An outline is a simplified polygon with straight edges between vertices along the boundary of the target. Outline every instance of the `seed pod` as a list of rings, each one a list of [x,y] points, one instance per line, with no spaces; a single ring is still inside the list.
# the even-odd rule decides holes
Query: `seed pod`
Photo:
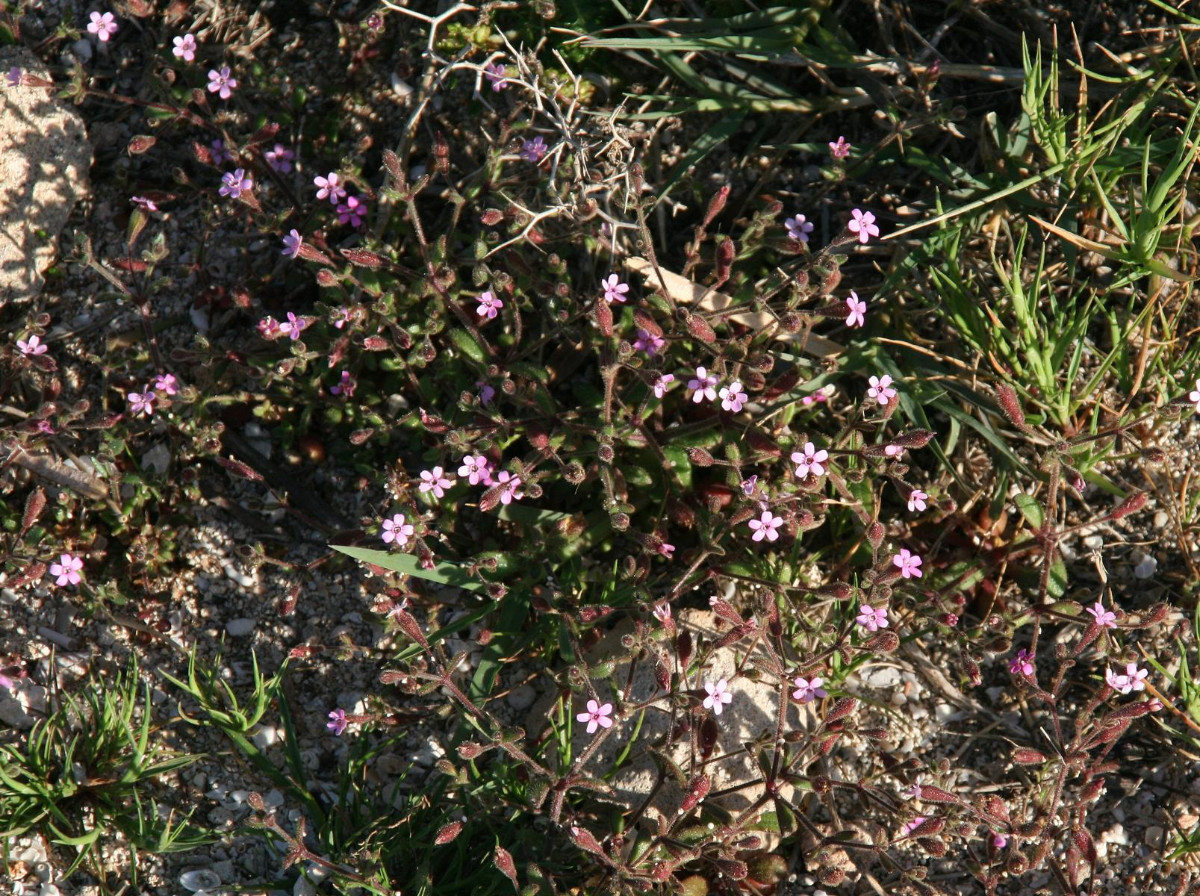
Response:
[[[1047,758],[1044,754],[1037,750],[1030,748],[1017,748],[1013,753],[1013,761],[1020,765],[1039,765],[1045,763]]]
[[[680,812],[686,812],[690,811],[703,800],[711,788],[711,782],[707,775],[701,774],[692,778],[688,785],[688,793],[681,805]]]
[[[706,343],[711,344],[716,342],[717,337],[715,332],[709,324],[702,317],[688,313],[685,319],[685,327],[692,336]]]
[[[1027,433],[1033,432],[1027,423],[1016,392],[1010,385],[1002,383],[996,386],[997,399],[1009,420],[1019,429]]]
[[[699,447],[691,447],[685,449],[691,463],[699,467],[708,467],[713,465],[715,461],[711,453],[704,449]]]
[[[718,189],[711,199],[703,219],[703,227],[707,227],[724,208],[732,188],[728,185],[724,185]]]
[[[1138,492],[1128,497],[1117,506],[1106,518],[1108,520],[1116,520],[1137,512],[1143,508],[1148,500],[1148,495],[1144,492]]]
[[[486,226],[493,226],[503,220],[505,214],[499,209],[490,208],[485,210],[481,217],[481,222]]]
[[[443,845],[451,842],[458,837],[464,824],[460,821],[456,821],[445,825],[439,830],[435,837],[434,845]]]

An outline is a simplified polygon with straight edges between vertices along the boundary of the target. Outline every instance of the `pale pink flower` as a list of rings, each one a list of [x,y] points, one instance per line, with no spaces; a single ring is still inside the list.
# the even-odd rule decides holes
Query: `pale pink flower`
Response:
[[[17,347],[22,354],[28,356],[34,356],[43,354],[48,351],[48,347],[40,342],[40,337],[36,334],[32,334],[25,340],[17,340]]]
[[[744,388],[740,382],[735,381],[727,387],[722,387],[719,392],[722,407],[724,410],[736,413],[740,412],[748,397],[742,390]]]
[[[860,243],[865,244],[872,238],[880,235],[880,230],[875,223],[875,216],[870,212],[864,212],[855,208],[852,212],[852,219],[847,226],[850,231],[856,234]]]
[[[1026,649],[1020,649],[1014,657],[1009,662],[1009,670],[1011,674],[1032,678],[1035,674],[1036,670],[1034,663],[1035,658],[1033,653]]]
[[[1189,400],[1194,405],[1196,413],[1200,414],[1200,378],[1198,378],[1195,383],[1196,388],[1193,391],[1189,393]]]
[[[432,492],[436,498],[443,498],[446,489],[451,488],[454,483],[453,479],[446,477],[445,472],[441,466],[436,466],[431,470],[422,471],[419,475],[422,481],[418,487],[420,492]]]
[[[919,489],[914,488],[910,493],[908,499],[907,504],[909,512],[918,512],[926,510],[927,506],[926,501],[928,494]]]
[[[129,403],[131,412],[135,416],[141,414],[148,417],[153,415],[154,411],[154,403],[156,399],[156,395],[148,386],[143,388],[142,392],[132,392],[127,394],[127,399]]]
[[[614,723],[611,717],[614,706],[610,703],[601,704],[593,699],[588,699],[587,704],[587,711],[578,713],[576,717],[577,721],[587,723],[587,734],[594,734],[599,727],[610,728]]]
[[[462,460],[462,464],[458,470],[458,476],[466,478],[471,485],[478,485],[491,486],[493,482],[490,471],[490,462],[486,457],[477,454],[465,456]]]
[[[652,357],[658,353],[666,343],[664,338],[647,330],[639,328],[633,346],[635,350],[643,351],[648,355]]]
[[[870,387],[867,394],[870,398],[874,399],[881,405],[886,405],[897,395],[897,391],[892,387],[893,380],[890,376],[885,374],[881,377],[871,376],[869,380]]]
[[[340,182],[339,175],[335,172],[330,172],[326,177],[318,176],[314,178],[314,185],[319,188],[315,198],[319,200],[328,198],[331,204],[336,206],[340,200],[347,196],[347,192]]]
[[[793,682],[797,689],[792,692],[792,698],[803,704],[817,699],[821,699],[827,696],[827,691],[822,687],[823,679],[819,677],[815,677],[810,680],[798,676]]]
[[[815,476],[819,477],[825,473],[825,464],[828,459],[828,453],[826,449],[816,450],[813,442],[806,442],[803,447],[803,451],[792,452],[790,459],[796,464],[794,473],[797,477],[803,479],[807,477],[810,472]]]
[[[622,303],[626,301],[626,294],[630,289],[629,285],[621,281],[616,273],[612,273],[602,281],[602,285],[604,292],[604,300],[610,303]]]
[[[168,373],[157,375],[154,381],[153,386],[156,391],[164,393],[169,396],[175,396],[178,392],[178,382],[176,378],[173,374]]]
[[[383,531],[381,536],[385,543],[393,543],[398,547],[404,546],[413,535],[415,530],[412,524],[407,523],[403,514],[396,513],[392,518],[384,520],[382,525]]]
[[[505,80],[506,70],[504,66],[497,62],[491,62],[485,68],[484,75],[491,85],[494,92],[499,92],[503,90],[507,87],[507,81]]]
[[[705,681],[703,685],[707,695],[703,702],[704,707],[711,710],[716,715],[720,716],[725,705],[732,703],[733,695],[728,689],[728,681],[722,677],[715,685],[709,681]]]
[[[662,399],[668,390],[671,384],[675,379],[674,374],[662,374],[657,379],[653,387],[653,391],[656,398]]]
[[[489,320],[495,319],[503,305],[503,301],[493,295],[492,291],[488,290],[479,295],[479,304],[476,310],[478,316],[487,318]]]
[[[218,93],[221,99],[226,100],[230,98],[233,90],[237,88],[239,82],[232,77],[230,68],[226,66],[216,70],[209,70],[208,75],[209,81],[207,88],[209,92]]]
[[[695,372],[695,377],[689,380],[687,385],[689,390],[693,390],[692,401],[700,404],[703,400],[715,401],[717,397],[716,386],[719,381],[719,377],[708,372],[705,367],[696,367]]]
[[[748,525],[754,532],[752,540],[757,542],[765,539],[772,542],[779,538],[778,529],[782,526],[784,521],[782,517],[776,516],[769,510],[764,510],[759,519],[750,519]]]
[[[59,562],[52,564],[49,569],[50,574],[56,577],[56,585],[60,586],[71,585],[77,585],[82,581],[81,571],[83,567],[82,559],[69,553],[62,553]]]
[[[920,568],[923,562],[921,557],[912,553],[907,549],[901,549],[892,559],[894,565],[900,569],[903,578],[920,578],[923,574]]]
[[[107,42],[118,30],[114,14],[110,12],[101,13],[93,10],[90,14],[90,22],[87,27],[88,32],[96,36],[101,43]]]
[[[856,292],[852,290],[850,296],[845,300],[848,307],[848,315],[846,319],[846,325],[852,328],[865,326],[865,318],[866,304],[865,300],[860,300]]]
[[[522,481],[519,477],[514,476],[507,471],[500,471],[496,478],[496,483],[503,486],[500,496],[500,500],[502,504],[507,505],[511,503],[515,500],[521,500],[524,496],[520,489]]]
[[[1101,627],[1113,629],[1117,628],[1116,617],[1114,612],[1105,609],[1099,600],[1091,607],[1087,608],[1087,612],[1093,616],[1095,620],[1095,624]]]
[[[844,136],[840,136],[836,142],[829,142],[828,144],[832,157],[837,160],[841,160],[848,157],[852,149],[852,145],[846,142]]]
[[[185,34],[183,37],[177,36],[173,38],[173,55],[184,60],[185,62],[190,63],[194,61],[197,47],[197,43],[195,37],[191,34]]]
[[[861,605],[855,622],[870,632],[875,632],[882,628],[886,628],[890,625],[887,616],[888,612],[886,607],[873,608],[868,605]]]
[[[789,238],[801,243],[808,243],[810,235],[814,228],[813,223],[806,220],[805,215],[798,214],[793,217],[787,218],[784,222]]]

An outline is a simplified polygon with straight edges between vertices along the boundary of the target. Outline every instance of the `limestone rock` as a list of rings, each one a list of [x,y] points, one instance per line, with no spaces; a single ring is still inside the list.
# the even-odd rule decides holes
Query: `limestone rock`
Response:
[[[43,285],[41,273],[54,259],[59,235],[76,201],[86,194],[92,153],[81,116],[56,98],[54,89],[29,84],[29,77],[50,81],[50,73],[32,52],[23,47],[0,47],[0,174],[4,188],[0,193],[0,305],[35,297]],[[7,75],[16,66],[24,75],[19,86],[11,87]]]

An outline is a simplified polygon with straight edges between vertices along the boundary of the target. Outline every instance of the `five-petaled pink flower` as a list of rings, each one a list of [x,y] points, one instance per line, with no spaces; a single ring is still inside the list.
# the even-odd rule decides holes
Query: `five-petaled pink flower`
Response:
[[[1094,624],[1101,627],[1115,629],[1117,628],[1116,617],[1115,613],[1105,609],[1099,600],[1091,607],[1087,608],[1087,612],[1093,616],[1095,620]]]
[[[238,199],[245,193],[250,191],[253,187],[253,181],[242,168],[238,168],[234,171],[224,174],[222,178],[222,186],[219,190],[220,195]]]
[[[855,208],[852,212],[852,219],[847,226],[850,231],[856,234],[860,243],[866,244],[872,236],[876,237],[880,235],[880,230],[875,223],[875,216],[870,212],[864,212]]]
[[[351,313],[349,308],[343,306],[337,309],[335,318],[333,322],[334,327],[340,330],[348,323],[352,321]]]
[[[290,258],[295,258],[299,252],[303,244],[303,240],[302,236],[294,227],[289,233],[283,237],[283,243],[284,247],[280,254]]]
[[[503,486],[500,496],[500,500],[502,504],[507,505],[516,500],[520,500],[524,497],[523,493],[519,490],[522,483],[521,479],[513,475],[507,471],[500,471],[496,478],[496,483]]]
[[[146,197],[138,196],[130,196],[130,202],[148,212],[156,212],[159,210],[157,205],[153,200]]]
[[[602,285],[604,292],[604,300],[610,303],[622,303],[626,301],[626,294],[630,289],[629,285],[621,281],[619,277],[616,273],[612,273],[602,281]]]
[[[127,394],[127,399],[130,405],[131,412],[135,416],[141,414],[148,417],[153,415],[154,411],[154,403],[156,399],[156,394],[148,386],[143,388],[142,392],[132,392]]]
[[[441,466],[436,466],[432,469],[420,472],[421,483],[419,487],[419,492],[433,492],[435,497],[440,498],[444,497],[444,490],[453,486],[454,480],[445,476],[445,472]]]
[[[84,563],[81,558],[68,553],[62,553],[59,562],[52,564],[49,569],[50,574],[56,577],[56,586],[78,585],[82,579],[81,572]]]
[[[1195,383],[1196,388],[1191,392],[1189,394],[1189,400],[1195,406],[1196,413],[1200,414],[1200,378],[1198,378]]]
[[[810,235],[814,228],[813,223],[806,220],[806,215],[799,214],[788,218],[784,222],[789,238],[801,243],[808,243]]]
[[[356,381],[350,372],[346,370],[342,370],[340,374],[340,378],[339,382],[330,387],[329,391],[333,395],[348,398],[352,397],[355,393],[357,384]]]
[[[665,339],[661,336],[644,329],[639,328],[637,332],[637,336],[633,344],[634,349],[640,351],[644,351],[647,355],[652,357],[658,353],[665,344]]]
[[[792,692],[793,699],[803,704],[828,696],[826,691],[822,686],[824,680],[820,677],[814,677],[810,680],[802,677],[796,677],[793,682],[797,689]]]
[[[926,500],[929,496],[928,494],[919,489],[915,488],[909,494],[907,502],[907,507],[910,512],[917,512],[926,510],[927,505]]]
[[[31,334],[27,340],[17,340],[17,347],[22,354],[28,356],[34,356],[43,354],[48,351],[48,347],[40,342],[40,337],[36,334]]]
[[[1109,686],[1122,694],[1128,694],[1135,690],[1140,691],[1145,690],[1145,681],[1148,676],[1148,670],[1138,667],[1136,663],[1127,663],[1124,674],[1118,673],[1111,668],[1106,670],[1105,679]]]
[[[750,519],[748,524],[755,534],[751,537],[754,542],[765,540],[773,542],[779,538],[778,529],[782,526],[784,521],[782,517],[776,516],[769,510],[764,510],[759,519]]]
[[[887,607],[873,608],[869,605],[860,605],[856,623],[871,632],[875,632],[882,628],[887,628],[889,624]]]
[[[194,62],[197,45],[195,37],[191,34],[185,34],[183,37],[177,36],[173,38],[173,55],[189,63]]]
[[[319,200],[329,198],[330,203],[336,206],[341,199],[347,196],[347,192],[341,184],[339,176],[336,172],[330,172],[327,177],[318,176],[314,177],[314,184],[319,188],[315,198]]]
[[[670,387],[670,385],[675,379],[674,374],[662,374],[656,380],[653,387],[653,391],[656,398],[662,399]]]
[[[828,459],[828,452],[824,449],[816,450],[814,443],[808,442],[804,444],[802,452],[798,451],[791,454],[791,461],[796,464],[794,473],[797,477],[802,479],[807,477],[810,472],[815,476],[822,476],[825,472],[824,464]]]
[[[489,289],[479,296],[479,304],[476,310],[478,316],[485,317],[489,320],[495,319],[503,305],[503,301],[495,296]]]
[[[520,151],[520,156],[525,160],[536,164],[546,155],[548,148],[543,138],[539,135],[532,140],[523,139],[522,147]]]
[[[716,715],[721,715],[724,705],[732,703],[733,694],[728,689],[728,681],[722,677],[715,685],[709,681],[705,681],[703,685],[707,695],[703,702],[704,707],[711,710]]]
[[[839,160],[844,159],[848,157],[853,146],[845,141],[844,136],[839,136],[837,142],[828,142],[832,157]]]
[[[1009,670],[1011,674],[1018,675],[1029,678],[1033,677],[1036,671],[1034,663],[1034,654],[1030,651],[1026,649],[1020,649],[1016,654],[1009,662]]]
[[[850,296],[845,300],[848,307],[848,315],[846,319],[846,325],[851,328],[864,326],[865,322],[865,318],[866,304],[865,300],[860,300],[856,292],[852,290]]]
[[[348,726],[349,722],[343,709],[339,708],[329,712],[327,727],[336,736],[340,736]]]
[[[892,559],[894,565],[900,569],[903,578],[921,578],[923,574],[920,568],[922,564],[922,559],[919,555],[913,554],[907,549],[901,549]]]
[[[874,399],[881,405],[886,405],[897,395],[897,391],[892,387],[893,380],[890,376],[885,374],[881,377],[873,376],[869,378],[869,388],[867,393],[870,398]]]
[[[101,43],[106,42],[118,31],[118,26],[115,21],[115,15],[111,12],[106,12],[102,14],[93,10],[90,14],[90,22],[87,27],[88,32],[96,36]]]
[[[506,70],[504,66],[497,62],[492,62],[487,65],[484,70],[484,75],[491,85],[494,92],[499,92],[505,89],[507,85],[505,78],[506,74]]]
[[[698,404],[705,400],[715,401],[717,397],[716,386],[719,381],[718,375],[708,373],[705,367],[696,367],[695,372],[695,377],[688,381],[688,389],[693,390],[692,401]]]
[[[398,548],[406,545],[409,539],[414,533],[414,528],[412,524],[406,523],[404,515],[397,513],[392,518],[384,520],[382,525],[383,529],[382,540],[386,543],[394,543]]]
[[[490,462],[486,457],[477,454],[465,456],[462,460],[462,464],[458,470],[458,475],[467,478],[471,485],[483,485],[488,486],[493,485],[490,470]]]
[[[289,311],[287,315],[288,320],[279,324],[278,330],[282,333],[288,335],[290,339],[294,341],[299,339],[303,330],[309,326],[309,320],[303,317],[299,317],[293,312]]]
[[[218,93],[221,99],[226,100],[230,98],[233,90],[237,88],[239,82],[231,76],[231,71],[229,67],[225,66],[217,70],[209,70],[208,75],[209,81],[207,88],[209,92]]]
[[[587,711],[578,713],[576,717],[577,721],[587,723],[587,734],[594,734],[598,727],[609,728],[614,724],[612,717],[613,706],[610,702],[602,704],[591,698],[587,702]]]
[[[269,166],[275,171],[279,173],[289,173],[293,167],[292,163],[295,157],[294,151],[277,142],[273,148],[264,152],[264,158]]]
[[[337,205],[336,211],[340,224],[348,224],[355,228],[360,227],[366,215],[366,202],[359,197],[349,195],[344,203]]]
[[[153,388],[157,391],[162,392],[169,396],[175,396],[178,392],[178,382],[176,378],[173,374],[168,373],[157,375],[153,384]]]
[[[743,387],[740,382],[735,381],[727,387],[722,387],[719,392],[721,400],[721,405],[724,410],[736,413],[741,411],[742,407],[748,399],[748,395],[743,392]]]

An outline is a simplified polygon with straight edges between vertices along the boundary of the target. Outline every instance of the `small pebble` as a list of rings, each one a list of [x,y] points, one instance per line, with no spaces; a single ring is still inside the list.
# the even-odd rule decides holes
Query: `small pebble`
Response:
[[[1164,510],[1160,510],[1155,513],[1153,520],[1153,525],[1157,528],[1161,529],[1166,527],[1168,525],[1170,518],[1168,513]]]
[[[1157,568],[1157,559],[1150,555],[1146,555],[1138,562],[1133,571],[1134,576],[1139,579],[1145,579],[1153,576]]]
[[[214,889],[220,886],[222,882],[219,876],[214,872],[208,869],[195,869],[183,873],[179,879],[180,885],[190,892],[195,892]]]
[[[229,621],[225,626],[227,634],[233,637],[243,637],[252,633],[256,626],[255,620],[247,618],[240,618]]]
[[[519,710],[525,710],[532,706],[537,696],[534,687],[527,685],[522,685],[512,689],[506,697],[506,702],[514,709]]]
[[[1157,825],[1153,825],[1148,827],[1144,833],[1144,841],[1146,845],[1155,848],[1162,846],[1164,832],[1162,827]]]
[[[239,571],[230,564],[225,564],[223,568],[224,574],[231,580],[243,588],[251,588],[254,584],[254,578]]]

